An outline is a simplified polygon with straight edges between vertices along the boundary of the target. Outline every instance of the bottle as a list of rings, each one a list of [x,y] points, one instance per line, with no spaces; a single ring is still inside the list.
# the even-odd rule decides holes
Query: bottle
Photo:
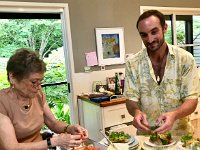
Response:
[[[120,84],[121,94],[123,94],[124,90],[124,76],[122,72],[119,72],[119,78]]]
[[[115,93],[116,95],[120,95],[121,93],[120,89],[120,85],[118,73],[115,73]]]

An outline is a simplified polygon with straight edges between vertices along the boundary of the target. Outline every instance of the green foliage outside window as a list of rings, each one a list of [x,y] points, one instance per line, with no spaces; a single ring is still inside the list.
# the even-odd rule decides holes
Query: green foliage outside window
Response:
[[[185,42],[185,25],[183,21],[177,21],[176,24],[177,28],[176,29],[177,43],[180,44],[184,44]],[[165,35],[165,40],[170,44],[172,44],[172,39],[173,41],[172,36],[173,38],[172,33],[171,21],[166,21],[167,25],[168,23],[168,27],[167,31]]]
[[[0,89],[2,89],[10,86],[7,80],[6,66],[6,62],[8,58],[12,55],[15,50],[22,47],[27,47],[37,51],[40,55],[43,60],[47,63],[47,71],[45,74],[45,83],[50,83],[61,82],[66,81],[66,71],[64,63],[65,62],[64,57],[64,53],[62,48],[63,42],[62,40],[61,23],[60,19],[0,19],[0,27],[1,29],[0,36]],[[52,111],[58,119],[70,123],[69,101],[67,95],[68,97],[68,90],[67,84],[62,85],[45,87],[43,89],[46,95],[47,100]]]
[[[70,122],[69,101],[67,95],[68,97],[68,86],[67,84],[63,84],[61,85],[57,85],[49,87],[44,87],[43,89],[46,94],[48,101],[50,107],[59,120],[64,120],[68,123],[70,123]],[[66,81],[66,71],[64,63],[63,65],[64,59],[64,55],[63,50],[61,47],[60,49],[52,51],[48,58],[45,58],[44,61],[46,62],[47,66],[47,70],[45,74],[45,78],[44,79],[45,83],[56,83],[64,81]]]

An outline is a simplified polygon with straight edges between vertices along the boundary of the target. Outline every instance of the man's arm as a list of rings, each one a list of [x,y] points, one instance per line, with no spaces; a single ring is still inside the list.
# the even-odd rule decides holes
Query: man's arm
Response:
[[[187,100],[179,107],[175,110],[176,115],[176,119],[179,119],[189,115],[194,112],[196,108],[198,103],[198,99],[191,99]]]
[[[134,117],[136,112],[139,111],[140,111],[140,110],[136,102],[129,100],[126,101],[126,106],[128,111],[130,115]]]
[[[158,124],[158,125],[162,122],[164,122],[161,127],[157,128],[154,132],[163,133],[170,130],[172,127],[174,122],[178,119],[180,119],[184,117],[189,115],[194,112],[196,108],[198,103],[198,99],[187,99],[189,100],[185,100],[185,101],[181,106],[174,110],[169,112],[167,112],[161,115],[157,120],[156,124]]]

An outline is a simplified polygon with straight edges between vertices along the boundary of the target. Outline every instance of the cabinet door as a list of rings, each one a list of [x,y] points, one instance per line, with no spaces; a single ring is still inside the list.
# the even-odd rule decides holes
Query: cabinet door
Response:
[[[115,105],[106,107],[103,108],[103,114],[104,118],[103,119],[105,128],[108,127],[118,125],[124,123],[130,122],[134,119],[133,118],[128,112],[125,104],[117,104],[119,105]]]
[[[80,124],[81,125],[87,129],[89,133],[89,138],[95,140],[95,141],[99,141],[103,139],[103,137],[98,130],[103,129],[102,123],[101,110],[99,106],[85,101],[81,100],[80,99],[79,103],[79,107],[82,107],[78,110],[81,110],[81,112],[79,112],[79,116],[81,121]],[[80,106],[80,102],[81,101],[81,104]]]

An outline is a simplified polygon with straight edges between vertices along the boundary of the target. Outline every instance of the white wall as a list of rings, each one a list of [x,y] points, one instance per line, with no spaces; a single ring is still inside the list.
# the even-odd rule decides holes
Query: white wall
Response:
[[[75,123],[78,123],[78,111],[77,100],[77,96],[83,93],[91,93],[92,91],[92,87],[93,81],[101,81],[103,84],[106,83],[106,77],[110,77],[115,76],[115,72],[121,72],[125,73],[125,69],[123,68],[119,69],[115,69],[102,71],[95,71],[88,73],[74,73],[72,77],[73,79],[73,100],[74,112],[75,118],[74,119]]]
[[[75,92],[74,90],[74,95],[77,95],[83,93],[88,93],[92,92],[92,87],[93,81],[100,81],[104,84],[106,84],[106,77],[111,77],[115,76],[115,72],[123,72],[124,74],[125,70],[124,68],[121,69],[116,69],[101,71],[96,71],[88,73],[75,73],[73,77],[74,79],[75,77],[75,81],[73,87],[74,85]]]

